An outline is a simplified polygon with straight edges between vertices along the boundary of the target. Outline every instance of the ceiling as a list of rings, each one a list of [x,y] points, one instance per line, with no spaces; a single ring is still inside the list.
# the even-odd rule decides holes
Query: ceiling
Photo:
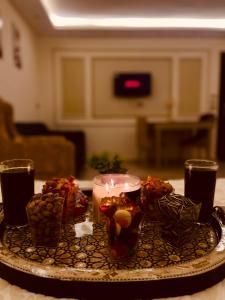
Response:
[[[165,37],[176,36],[185,37],[190,36],[202,37],[216,36],[225,37],[225,29],[221,30],[213,29],[196,29],[198,30],[190,29],[143,29],[130,28],[104,29],[106,28],[97,29],[91,26],[85,29],[78,28],[76,29],[57,29],[53,27],[41,2],[48,4],[46,8],[51,8],[51,13],[63,17],[84,17],[88,19],[109,17],[116,18],[122,17],[129,18],[190,18],[223,19],[225,26],[225,0],[9,0],[12,4],[31,26],[37,34],[45,36],[90,36],[94,37],[109,36],[148,36]]]

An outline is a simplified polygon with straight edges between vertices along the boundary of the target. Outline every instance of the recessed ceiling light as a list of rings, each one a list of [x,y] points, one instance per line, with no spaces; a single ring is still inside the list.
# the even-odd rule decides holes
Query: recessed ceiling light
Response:
[[[225,19],[209,19],[187,18],[116,18],[118,17],[110,18],[97,18],[75,17],[64,17],[53,14],[50,14],[49,17],[53,26],[59,29],[63,29],[86,28],[90,29],[103,28],[113,29],[128,28],[137,28],[168,29],[221,29],[221,30],[225,29]]]
[[[58,29],[101,29],[130,29],[128,28],[137,29],[200,29],[225,30],[225,18],[189,18],[185,17],[163,18],[159,17],[155,18],[149,17],[115,17],[117,16],[109,17],[95,17],[84,15],[68,16],[63,16],[56,13],[56,4],[54,1],[46,0],[40,0],[53,26]]]

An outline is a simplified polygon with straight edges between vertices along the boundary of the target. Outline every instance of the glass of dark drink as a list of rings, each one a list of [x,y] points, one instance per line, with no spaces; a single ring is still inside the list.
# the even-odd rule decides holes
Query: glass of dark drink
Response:
[[[211,214],[213,209],[215,188],[216,184],[216,178],[218,167],[217,162],[209,160],[199,159],[191,159],[185,161],[185,184],[184,188],[185,192],[185,197],[190,198],[193,202],[197,203],[201,203],[201,208],[199,216],[199,222],[206,222],[209,218]]]
[[[7,225],[14,226],[22,226],[27,224],[26,206],[29,201],[34,194],[34,162],[30,159],[14,159],[10,160],[5,160],[0,163],[1,184],[2,200],[3,202],[4,220]]]

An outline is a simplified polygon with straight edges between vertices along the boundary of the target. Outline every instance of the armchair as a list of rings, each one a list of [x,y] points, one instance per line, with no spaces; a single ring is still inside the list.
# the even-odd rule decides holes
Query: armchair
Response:
[[[36,136],[40,135],[49,136],[64,136],[65,138],[73,143],[76,149],[75,153],[74,154],[74,162],[75,176],[77,177],[82,176],[82,172],[84,168],[86,161],[86,145],[85,134],[83,131],[79,130],[74,130],[70,131],[66,130],[53,130],[48,128],[45,123],[39,122],[29,122],[25,123],[23,122],[15,123],[17,131],[21,134],[25,136]]]
[[[34,160],[35,168],[35,176],[39,179],[48,179],[52,177],[63,177],[75,174],[75,165],[74,161],[75,153],[75,148],[74,144],[66,139],[65,137],[57,135],[50,136],[44,135],[30,136],[26,136],[18,133],[13,120],[13,107],[8,103],[1,99],[0,100],[0,140],[1,144],[0,151],[0,161],[15,158],[30,158]]]

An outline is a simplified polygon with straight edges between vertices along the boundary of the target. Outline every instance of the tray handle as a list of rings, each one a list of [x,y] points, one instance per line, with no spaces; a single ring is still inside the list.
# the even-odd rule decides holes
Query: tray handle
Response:
[[[215,206],[212,214],[214,218],[215,217],[218,220],[221,225],[225,225],[225,206]]]

